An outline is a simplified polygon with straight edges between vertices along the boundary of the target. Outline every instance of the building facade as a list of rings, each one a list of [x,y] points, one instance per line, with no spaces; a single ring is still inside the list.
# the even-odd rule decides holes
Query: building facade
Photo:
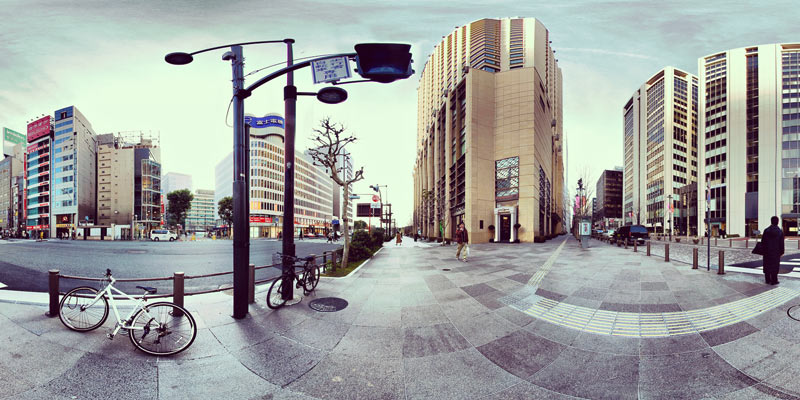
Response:
[[[17,179],[23,175],[23,160],[21,152],[22,146],[15,145],[16,152],[12,149],[8,151],[9,155],[0,161],[0,236],[5,236],[10,235],[18,230],[16,191],[14,188],[17,184]]]
[[[666,67],[651,77],[636,91],[623,108],[623,150],[624,158],[622,207],[625,225],[640,224],[655,232],[668,232],[678,213],[680,188],[697,181],[698,169],[697,150],[698,146],[699,84],[696,76],[672,67]]]
[[[563,233],[563,184],[561,71],[550,43],[548,31],[540,21],[532,18],[480,19],[457,28],[436,45],[420,76],[418,95],[417,155],[413,171],[414,187],[414,228],[427,237],[452,238],[457,225],[463,220],[472,242],[502,241],[511,242],[518,240],[532,242],[534,238]]]
[[[97,174],[98,188],[97,211],[98,225],[106,227],[115,226],[119,229],[114,231],[122,238],[130,238],[133,232],[138,209],[135,209],[135,191],[136,187],[135,172],[135,155],[136,149],[148,149],[152,152],[159,153],[159,137],[158,133],[142,132],[121,132],[97,135]],[[153,158],[158,159],[157,153]]]
[[[135,146],[133,150],[134,166],[134,233],[139,237],[149,237],[150,231],[166,224],[163,215],[164,205],[162,201],[161,178],[161,166],[160,149],[150,146]]]
[[[29,236],[39,238],[50,238],[50,230],[53,225],[50,212],[51,206],[51,166],[53,126],[51,116],[47,115],[30,122],[27,126],[27,143],[25,161],[25,187],[23,191],[23,206],[25,210],[26,230]]]
[[[697,185],[701,200],[710,194],[710,204],[700,200],[700,231],[705,233],[707,221],[713,236],[724,233],[750,236],[756,230],[763,230],[769,225],[771,216],[779,216],[785,235],[797,235],[800,214],[800,42],[751,46],[719,52],[697,59],[704,99],[701,105],[701,124],[700,147],[703,151],[699,168],[704,172]]]
[[[191,233],[198,232],[211,232],[215,226],[217,213],[217,208],[214,202],[214,190],[197,189],[194,194],[190,209],[188,210],[186,220],[186,231]]]
[[[600,227],[615,227],[621,223],[622,215],[622,191],[623,173],[622,169],[616,169],[614,170],[605,170],[601,175],[596,184],[596,205],[592,205],[595,209],[593,215],[593,220],[600,222]]]
[[[245,115],[245,123],[250,126],[249,211],[250,237],[277,237],[282,231],[284,180],[284,120],[281,115],[272,113],[261,117]],[[324,234],[331,228],[333,204],[333,184],[323,170],[313,165],[313,160],[304,153],[295,152],[295,231],[293,235],[301,233]],[[227,195],[232,195],[232,153],[216,165],[215,202]]]
[[[50,235],[54,237],[68,237],[75,233],[79,224],[90,225],[96,224],[96,158],[96,136],[89,122],[76,107],[70,106],[54,111],[53,163],[51,193],[51,213],[56,225],[51,227]]]

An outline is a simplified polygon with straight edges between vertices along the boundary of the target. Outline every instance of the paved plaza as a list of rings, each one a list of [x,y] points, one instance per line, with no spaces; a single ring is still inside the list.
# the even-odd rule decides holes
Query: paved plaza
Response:
[[[316,293],[296,305],[273,311],[265,306],[263,288],[245,320],[232,320],[231,297],[225,293],[186,298],[186,306],[193,312],[200,328],[196,342],[185,352],[170,358],[155,358],[136,351],[126,337],[104,338],[111,324],[86,334],[69,331],[57,320],[45,317],[44,295],[0,291],[0,398],[29,399],[84,399],[124,397],[120,392],[141,398],[346,399],[634,399],[774,399],[800,398],[800,323],[787,317],[786,309],[800,302],[800,281],[782,274],[780,286],[764,285],[761,275],[732,272],[722,275],[643,253],[594,242],[590,249],[581,249],[574,239],[563,236],[541,244],[473,244],[468,263],[455,261],[455,246],[441,246],[405,239],[402,247],[389,243],[367,264],[347,278],[322,280]],[[317,312],[308,307],[309,300],[331,296],[346,299],[349,307],[337,312]]]

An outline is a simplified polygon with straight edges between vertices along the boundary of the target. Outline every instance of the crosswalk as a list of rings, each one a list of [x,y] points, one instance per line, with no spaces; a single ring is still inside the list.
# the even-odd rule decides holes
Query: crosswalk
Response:
[[[1,282],[0,283],[0,289],[2,289],[6,287],[8,286],[6,285]]]
[[[731,266],[725,266],[725,271],[736,272],[751,274],[763,274],[763,266],[759,266],[755,268],[751,268]],[[788,261],[781,261],[781,265],[788,267],[800,266],[800,258],[793,258]],[[780,278],[785,277],[800,279],[800,271],[794,271],[784,274],[780,274]]]

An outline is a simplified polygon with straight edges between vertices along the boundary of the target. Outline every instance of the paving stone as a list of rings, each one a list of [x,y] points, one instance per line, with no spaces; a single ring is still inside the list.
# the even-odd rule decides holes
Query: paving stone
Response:
[[[591,300],[595,300],[602,301],[608,294],[609,290],[600,289],[591,287],[582,287],[582,288],[572,293],[572,296],[580,297]]]
[[[495,314],[520,327],[530,324],[535,318],[517,309],[513,308],[509,306],[505,306],[494,311]]]
[[[493,394],[487,397],[488,398],[500,400],[527,400],[531,399],[544,400],[571,400],[575,399],[574,397],[554,392],[532,384],[526,381],[523,381],[501,391]]]
[[[640,339],[639,354],[643,356],[648,355],[663,355],[680,353],[700,350],[709,348],[708,344],[700,334],[695,333],[687,334],[663,337],[644,337]]]
[[[522,328],[552,341],[567,345],[570,345],[580,332],[579,330],[565,327],[548,322],[540,319],[536,319],[531,323]]]
[[[747,322],[742,321],[737,323],[713,330],[702,332],[699,333],[711,347],[730,342],[746,336],[759,331]]]
[[[715,352],[727,362],[737,369],[754,378],[763,380],[773,376],[796,362],[800,356],[800,350],[796,349],[790,342],[771,336],[764,332],[758,332],[735,341],[720,345],[714,348]]]
[[[450,320],[458,319],[458,320],[490,311],[488,308],[473,298],[464,299],[440,304],[442,310]]]
[[[640,304],[640,313],[661,313],[678,312],[682,311],[680,305],[676,303],[669,303],[665,304]]]
[[[524,330],[517,330],[508,335],[483,345],[477,348],[485,357],[505,370],[523,379],[529,377],[554,360],[566,346],[546,339]]]
[[[596,399],[635,399],[638,394],[639,368],[639,357],[599,353],[571,348],[567,348],[562,351],[557,359],[528,379],[532,383],[555,392],[577,397]],[[568,369],[570,374],[564,374]]]
[[[599,309],[604,310],[622,312],[634,312],[638,313],[640,310],[640,305],[637,303],[632,304],[630,303],[617,303],[605,301],[599,306]]]
[[[2,384],[0,384],[0,393],[4,394],[8,393],[12,395],[9,399],[12,398],[16,400],[73,400],[76,398],[73,396],[66,396],[57,394],[47,390],[41,387],[37,387],[23,392],[15,393],[10,393],[3,390]]]
[[[376,307],[365,307],[361,309],[359,314],[354,321],[353,324],[359,326],[397,327],[402,326],[402,321],[401,317],[402,313],[402,307]]]
[[[556,293],[545,289],[539,288],[536,291],[536,295],[549,299],[560,302],[561,301],[568,297],[567,295]]]
[[[453,352],[471,347],[469,343],[450,322],[442,324],[429,326],[410,328],[404,329],[403,348],[402,353],[405,358],[430,356],[436,354]]]
[[[776,389],[764,384],[759,384],[741,390],[729,393],[719,398],[726,400],[771,400],[775,399],[796,400],[800,395],[797,393],[790,394]]]
[[[640,373],[639,393],[642,398],[690,398],[694,399],[720,396],[756,384],[757,382],[730,365],[714,352],[709,349],[699,351],[660,356],[643,356],[640,360]]]
[[[662,291],[669,290],[667,283],[662,281],[657,281],[659,282],[641,282],[641,290],[644,291]]]
[[[316,365],[325,355],[324,351],[310,347],[284,337],[275,338],[231,353],[248,369],[271,383],[281,386],[287,385],[306,373]]]
[[[498,290],[494,288],[485,283],[478,284],[466,286],[462,286],[461,289],[468,294],[473,297],[475,297],[496,291]]]
[[[471,348],[465,350],[426,357],[404,359],[405,391],[407,399],[454,399],[477,398],[495,393],[521,382],[518,378],[489,361],[475,349]]]
[[[472,297],[459,288],[454,288],[452,289],[446,289],[433,292],[433,296],[439,303],[443,303],[455,301],[460,300],[467,299]]]
[[[506,305],[497,299],[501,297],[505,296],[505,292],[497,291],[496,292],[492,292],[479,296],[474,297],[474,299],[490,310],[496,310]]]
[[[280,389],[276,386],[266,381],[246,368],[235,358],[230,355],[224,355],[177,362],[171,360],[158,362],[158,398],[168,399],[231,398],[250,398],[262,396]]]
[[[571,343],[572,347],[584,350],[614,354],[635,355],[639,354],[640,339],[636,337],[616,336],[587,332],[580,332]]]
[[[402,329],[395,327],[373,327],[357,326],[353,325],[334,349],[333,353],[341,353],[360,356],[369,355],[379,355],[380,357],[397,358],[402,358],[404,334]]]
[[[401,320],[403,329],[404,328],[434,325],[448,322],[448,319],[438,304],[434,304],[428,305],[406,307],[401,308]]]
[[[393,359],[389,358],[373,357],[366,353],[359,357],[347,354],[331,353],[321,361],[310,371],[289,385],[288,389],[305,393],[316,398],[333,399],[404,399],[403,368],[403,361],[398,358]]]
[[[136,393],[136,398],[147,399],[158,399],[158,375],[155,357],[149,361],[110,358],[95,354],[88,353],[73,364],[81,367],[77,368],[69,368],[61,375],[44,385],[45,389],[60,395],[84,399],[104,399],[114,393]],[[114,371],[110,375],[109,371]]]
[[[327,322],[311,318],[297,325],[290,328],[285,332],[282,335],[306,345],[324,350],[331,350],[336,346],[349,329],[348,325]]]
[[[461,334],[472,346],[477,347],[504,336],[519,329],[519,327],[492,313],[485,313],[463,319],[455,319],[451,322]]]

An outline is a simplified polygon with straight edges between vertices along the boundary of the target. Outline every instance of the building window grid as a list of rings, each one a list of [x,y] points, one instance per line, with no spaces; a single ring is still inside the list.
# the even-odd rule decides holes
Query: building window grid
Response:
[[[510,200],[518,198],[519,190],[519,157],[515,156],[495,161],[495,197],[497,201]]]

